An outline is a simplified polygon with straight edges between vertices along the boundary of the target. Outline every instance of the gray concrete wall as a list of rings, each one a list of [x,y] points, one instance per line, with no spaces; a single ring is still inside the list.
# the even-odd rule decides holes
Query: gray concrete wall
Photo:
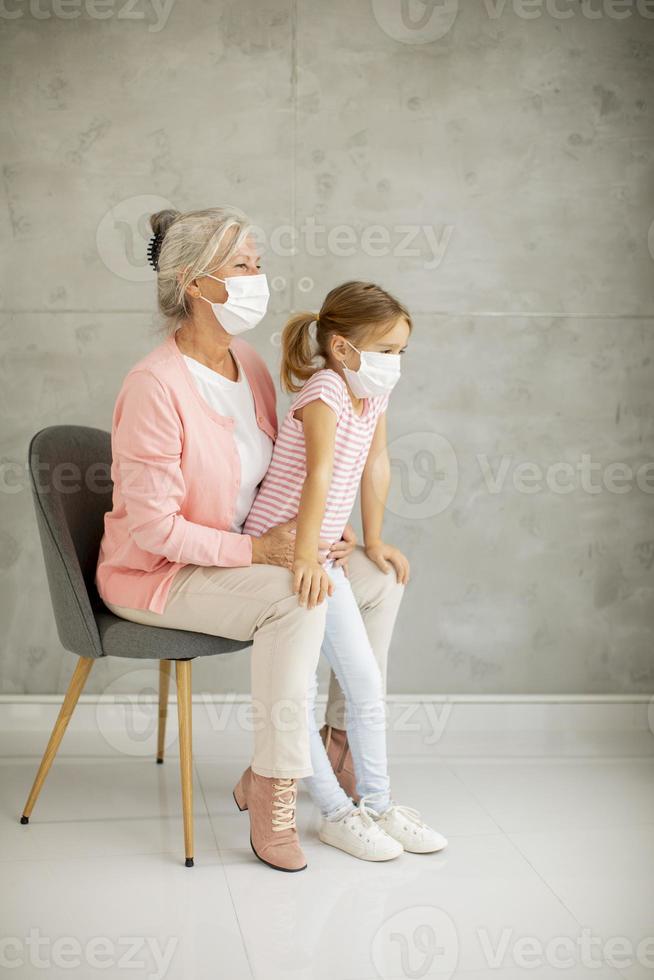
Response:
[[[654,680],[654,510],[653,439],[654,195],[651,177],[653,134],[654,5],[613,3],[422,3],[417,0],[237,0],[177,0],[169,7],[113,0],[98,8],[88,0],[13,0],[0,18],[2,36],[2,255],[0,604],[2,619],[0,690],[5,693],[62,692],[74,664],[57,640],[24,469],[28,438],[47,423],[84,423],[109,428],[114,397],[129,366],[158,341],[152,276],[145,260],[147,214],[168,202],[182,209],[232,202],[247,211],[267,235],[265,266],[274,287],[271,313],[251,337],[276,374],[279,330],[291,308],[317,308],[326,289],[348,277],[370,277],[396,292],[415,313],[416,328],[391,405],[390,432],[394,472],[386,536],[406,550],[415,569],[391,652],[390,691],[401,693],[651,692]],[[248,691],[247,654],[197,664],[196,689]],[[138,678],[127,663],[108,661],[95,666],[86,691],[133,690]]]

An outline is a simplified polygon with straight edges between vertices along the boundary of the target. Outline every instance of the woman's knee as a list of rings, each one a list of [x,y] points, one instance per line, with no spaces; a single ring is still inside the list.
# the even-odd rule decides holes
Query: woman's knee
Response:
[[[353,590],[359,599],[376,604],[380,602],[391,601],[399,603],[404,595],[405,584],[398,582],[394,568],[384,573],[366,554],[361,545],[356,547],[350,559],[351,571],[350,577]]]
[[[394,568],[387,573],[375,566],[376,573],[379,577],[377,588],[381,595],[381,601],[401,602],[406,587],[404,583],[398,582]]]

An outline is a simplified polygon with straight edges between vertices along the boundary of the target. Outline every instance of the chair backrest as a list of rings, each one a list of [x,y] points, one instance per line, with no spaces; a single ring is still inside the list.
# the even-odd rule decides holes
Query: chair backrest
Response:
[[[103,652],[94,612],[102,606],[94,581],[99,549],[104,527],[104,514],[112,507],[111,438],[109,432],[84,426],[59,425],[44,428],[33,436],[28,451],[28,465],[37,520],[54,614],[60,641],[66,649],[85,657],[102,657]]]

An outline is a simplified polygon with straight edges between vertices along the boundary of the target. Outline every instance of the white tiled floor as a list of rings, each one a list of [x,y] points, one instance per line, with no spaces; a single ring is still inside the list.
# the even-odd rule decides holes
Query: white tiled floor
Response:
[[[257,980],[370,980],[374,978],[461,977],[473,980],[654,978],[654,931],[654,737],[631,756],[593,751],[593,734],[577,734],[578,755],[526,757],[524,738],[519,755],[489,756],[483,734],[456,755],[392,759],[394,797],[420,809],[449,839],[448,849],[435,856],[406,855],[385,865],[367,865],[318,842],[317,818],[306,796],[301,794],[297,820],[310,868],[297,875],[280,874],[258,863],[248,847],[248,816],[237,811],[230,793],[244,762],[201,754],[195,766],[195,868],[184,868],[178,761],[172,754],[161,767],[149,759],[74,756],[61,749],[27,827],[17,822],[38,763],[37,757],[8,755],[0,760],[0,971],[16,978],[73,977]],[[581,939],[587,935],[589,963]]]

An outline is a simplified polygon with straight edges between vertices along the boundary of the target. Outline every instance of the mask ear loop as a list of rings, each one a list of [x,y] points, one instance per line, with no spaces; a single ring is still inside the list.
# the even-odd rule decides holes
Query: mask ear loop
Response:
[[[219,281],[224,283],[226,281],[210,274],[201,274],[195,278],[201,278],[205,277],[215,279],[213,280]],[[211,301],[204,297],[200,293],[200,298],[211,305],[215,305]]]
[[[352,344],[347,338],[343,338],[350,347],[357,352],[361,357],[361,351]],[[348,370],[355,370],[350,368],[343,362],[342,362],[345,367],[348,367]]]

